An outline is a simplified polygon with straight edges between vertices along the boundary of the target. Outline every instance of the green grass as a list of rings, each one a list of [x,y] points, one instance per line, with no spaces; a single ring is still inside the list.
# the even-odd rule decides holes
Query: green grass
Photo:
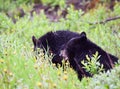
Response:
[[[44,60],[43,55],[40,57],[38,61],[36,61],[34,56],[33,49],[33,45],[31,37],[34,35],[38,38],[43,35],[49,31],[64,30],[68,29],[72,31],[80,33],[80,32],[85,31],[87,34],[88,38],[94,42],[108,52],[113,54],[119,58],[120,60],[120,19],[113,21],[109,22],[105,24],[89,25],[89,22],[94,22],[103,20],[107,18],[115,16],[119,16],[120,9],[120,5],[119,4],[115,6],[115,11],[111,12],[112,11],[106,11],[105,7],[99,6],[99,8],[92,11],[87,12],[85,15],[81,16],[82,12],[80,11],[75,11],[71,8],[69,8],[69,15],[67,16],[67,20],[61,19],[60,22],[49,22],[49,21],[45,16],[43,12],[41,15],[34,15],[34,17],[31,21],[29,15],[27,15],[23,18],[19,19],[16,24],[13,23],[10,18],[8,18],[5,14],[1,12],[0,15],[0,89],[52,89],[56,88],[57,89],[111,89],[119,89],[119,81],[120,83],[119,76],[120,76],[119,63],[116,68],[111,71],[113,72],[107,74],[107,73],[100,74],[96,75],[92,78],[85,78],[81,81],[78,80],[77,75],[73,69],[69,68],[64,72],[62,68],[57,68],[55,67],[47,61],[48,59],[52,60],[49,57]],[[104,81],[103,83],[101,82]]]

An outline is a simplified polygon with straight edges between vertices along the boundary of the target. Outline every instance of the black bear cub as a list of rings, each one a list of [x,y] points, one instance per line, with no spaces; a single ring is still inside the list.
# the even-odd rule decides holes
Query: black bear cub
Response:
[[[108,53],[94,43],[89,40],[86,36],[86,34],[87,33],[83,32],[78,36],[80,37],[75,37],[68,41],[61,52],[60,55],[64,57],[64,58],[69,60],[70,64],[77,73],[78,74],[78,78],[80,79],[85,76],[91,76],[91,74],[86,71],[83,67],[83,66],[81,62],[82,60],[86,60],[86,55],[88,55],[90,57],[94,56],[92,55],[96,53],[97,50],[100,56],[99,61],[102,65],[103,64],[105,71],[107,71],[109,69],[113,68],[114,64],[114,63],[118,61],[118,58]]]
[[[79,34],[77,33],[66,30],[67,31],[64,30],[60,30],[62,31],[50,32],[49,32],[44,35],[38,39],[36,39],[34,35],[32,38],[32,39],[34,46],[34,51],[38,49],[36,48],[41,48],[45,51],[49,49],[49,52],[52,52],[54,56],[52,60],[52,62],[56,64],[57,66],[58,62],[60,64],[62,64],[62,59],[64,59],[60,56],[59,55],[61,50],[66,43],[71,39],[77,37],[79,37]]]

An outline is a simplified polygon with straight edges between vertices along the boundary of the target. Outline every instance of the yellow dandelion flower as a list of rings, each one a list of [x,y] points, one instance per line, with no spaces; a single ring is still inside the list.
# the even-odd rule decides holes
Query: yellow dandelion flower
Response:
[[[40,83],[39,81],[37,84],[38,87],[41,87],[42,85],[41,81]]]
[[[56,66],[54,62],[53,65],[54,68]]]
[[[13,73],[11,72],[8,74],[11,76],[13,76]]]
[[[53,88],[56,88],[58,86],[55,84],[53,84]]]
[[[31,46],[31,50],[34,51],[33,48],[34,50],[34,46]]]
[[[64,71],[64,74],[67,74],[67,71]]]
[[[7,52],[4,53],[7,57],[8,53]]]
[[[23,89],[29,89],[25,87],[24,87]]]
[[[66,76],[65,74],[63,77],[64,80],[67,80],[68,78],[67,74]]]
[[[16,51],[14,51],[13,54],[16,54]]]
[[[24,50],[26,47],[27,46],[23,46]]]
[[[38,69],[38,66],[36,65],[33,66],[35,67],[33,68]]]
[[[2,59],[0,59],[0,63],[4,63],[4,60]]]
[[[59,77],[61,74],[59,70],[57,74],[58,74]]]
[[[7,73],[7,69],[2,70],[6,73]]]
[[[66,66],[70,65],[68,64],[70,63],[66,62]]]

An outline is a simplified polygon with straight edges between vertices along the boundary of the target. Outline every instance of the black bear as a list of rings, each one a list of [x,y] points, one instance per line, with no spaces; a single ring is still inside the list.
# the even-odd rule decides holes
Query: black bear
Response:
[[[87,56],[92,57],[94,53],[95,55],[96,51],[98,52],[100,56],[99,61],[101,65],[102,63],[104,67],[103,67],[105,70],[106,71],[109,69],[113,68],[114,64],[114,63],[118,61],[118,58],[108,53],[94,43],[89,40],[86,36],[86,34],[87,33],[83,32],[79,35],[79,38],[78,36],[71,39],[67,42],[63,49],[64,50],[61,50],[60,56],[62,56],[65,58],[63,59],[68,59],[70,63],[70,64],[77,73],[78,74],[78,78],[81,80],[84,76],[92,76],[91,74],[86,71],[83,67],[82,63],[81,62],[82,60],[86,60],[86,55],[89,55]]]
[[[77,37],[79,37],[80,34],[66,30],[67,31],[63,30],[59,30],[61,31],[51,32],[49,32],[44,35],[38,39],[35,38],[35,36],[32,36],[32,40],[34,45],[34,52],[37,48],[41,48],[44,49],[44,53],[47,49],[48,51],[48,46],[49,48],[49,52],[52,52],[54,56],[52,60],[52,63],[58,64],[56,63],[62,64],[62,59],[63,59],[60,55],[59,57],[60,51],[67,42],[71,39]]]

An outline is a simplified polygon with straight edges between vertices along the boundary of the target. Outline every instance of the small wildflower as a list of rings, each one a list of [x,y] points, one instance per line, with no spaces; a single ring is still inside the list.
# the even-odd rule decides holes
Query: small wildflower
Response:
[[[67,61],[66,63],[67,67],[69,64]]]
[[[4,60],[2,59],[0,59],[0,63],[4,63]]]
[[[53,53],[50,53],[51,56],[53,56]]]
[[[23,46],[24,50],[26,47],[27,46]]]
[[[62,74],[58,71],[57,75],[58,73],[58,77],[59,76]]]
[[[8,53],[7,52],[4,53],[7,57]]]
[[[55,84],[53,84],[53,88],[56,88],[58,86]]]
[[[32,45],[31,50],[34,51],[33,48],[34,50],[34,45],[33,47]]]
[[[43,55],[45,54],[41,53],[40,52],[39,57],[43,57]]]
[[[7,73],[7,69],[2,70],[6,73]]]
[[[33,68],[38,69],[38,66],[36,65],[33,66],[35,67]]]
[[[14,51],[13,54],[16,54],[16,51]]]
[[[64,71],[64,74],[67,74],[67,71]]]
[[[42,85],[41,81],[40,83],[39,81],[37,84],[38,87],[41,87]]]
[[[67,80],[68,78],[67,74],[66,76],[65,74],[63,77],[64,80]]]
[[[68,68],[70,69],[68,70],[72,72],[74,70],[72,68]]]
[[[54,68],[56,66],[54,62],[53,65]]]
[[[23,89],[29,89],[25,87],[24,87]]]
[[[13,76],[13,73],[11,72],[8,74],[11,76]]]
[[[32,49],[35,47],[32,45],[31,48]]]

